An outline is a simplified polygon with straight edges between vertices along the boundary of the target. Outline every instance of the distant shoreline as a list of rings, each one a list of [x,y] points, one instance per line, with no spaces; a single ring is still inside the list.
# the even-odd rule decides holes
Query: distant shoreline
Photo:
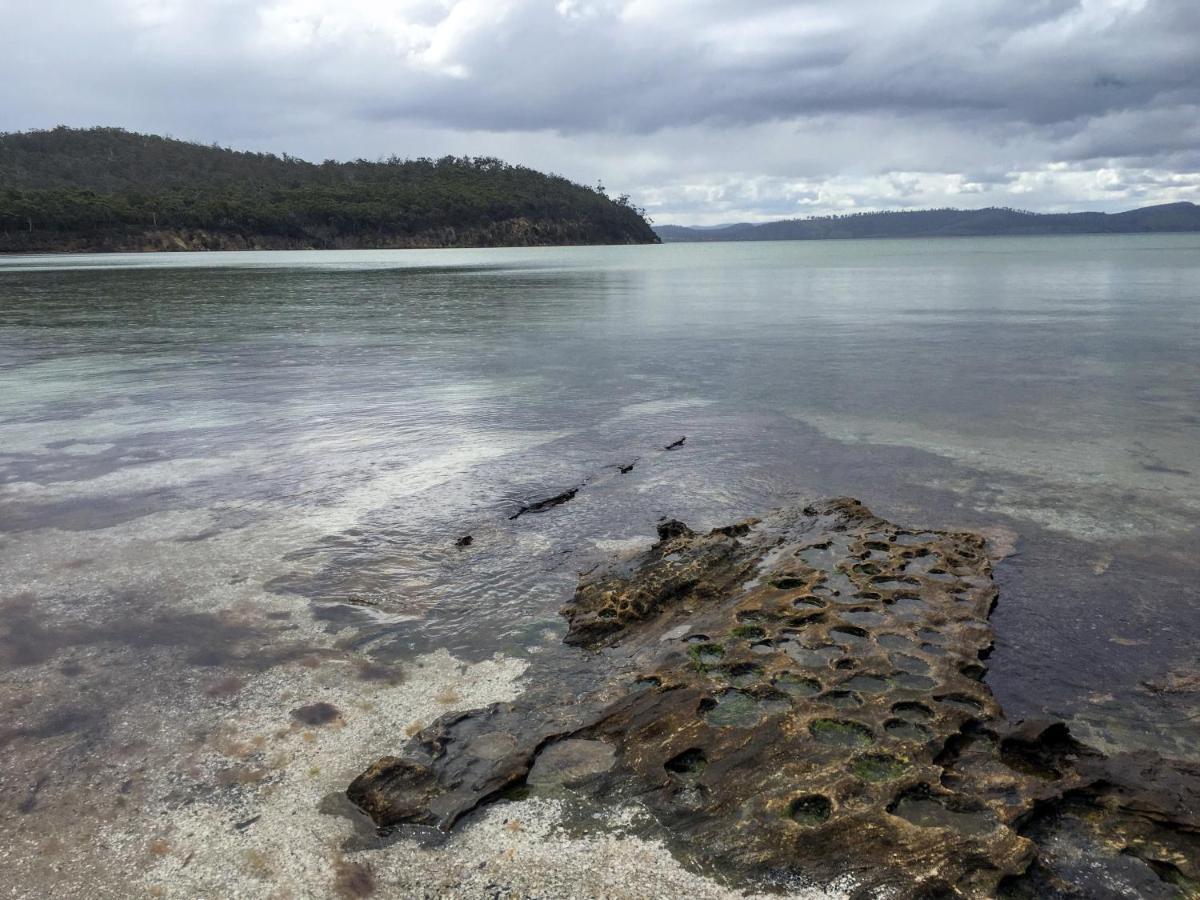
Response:
[[[759,243],[829,243],[863,241],[946,240],[958,240],[1002,238],[1079,238],[1109,236],[1113,237],[1183,235],[1200,234],[1200,229],[1172,231],[1141,231],[1071,232],[1061,233],[1047,232],[968,234],[943,235],[935,234],[847,236],[804,238],[718,238],[707,240],[674,240],[663,238],[661,245],[682,244],[736,244]]]
[[[1200,207],[1188,201],[1136,209],[1116,214],[1088,212],[1077,213],[1043,214],[1007,209],[893,211],[709,227],[662,225],[653,229],[666,243],[907,238],[1020,236],[1035,237],[1071,235],[1200,233]]]

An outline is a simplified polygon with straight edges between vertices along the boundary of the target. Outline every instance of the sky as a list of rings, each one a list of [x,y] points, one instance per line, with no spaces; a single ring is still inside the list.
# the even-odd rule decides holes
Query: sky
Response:
[[[1114,210],[1177,200],[1200,201],[1200,0],[389,0],[0,0],[0,131],[102,124],[314,160],[445,155],[493,155],[631,196],[657,223],[713,224],[904,208],[1008,206],[1039,211]]]

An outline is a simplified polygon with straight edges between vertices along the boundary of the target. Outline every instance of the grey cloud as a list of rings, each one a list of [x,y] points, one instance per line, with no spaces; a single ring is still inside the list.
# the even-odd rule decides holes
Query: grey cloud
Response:
[[[610,13],[586,32],[571,32],[537,5],[522,6],[467,63],[482,75],[467,97],[460,96],[459,85],[440,82],[420,96],[402,96],[378,111],[453,126],[483,116],[490,127],[506,127],[506,112],[522,127],[577,129],[611,128],[640,132],[701,121],[735,125],[835,111],[944,112],[982,111],[998,121],[1053,124],[1151,104],[1172,93],[1195,97],[1200,74],[1195,14],[1162,1],[1121,13],[1113,3],[1036,3],[1041,15],[1012,15],[1011,4],[930,4],[920,16],[911,4],[848,2],[822,6],[840,12],[836,24],[812,36],[787,36],[786,25],[801,27],[813,3],[792,12],[775,4],[772,10],[787,40],[761,35],[759,46],[721,53],[721,29],[753,15],[737,4],[702,28],[631,30]],[[517,58],[521,65],[497,78]]]
[[[964,173],[963,178],[964,183],[973,185],[986,186],[1005,185],[1013,183],[1017,177],[1014,173],[1006,171],[990,170],[986,171],[977,171]]]
[[[1179,102],[1160,108],[1124,109],[1080,123],[1076,131],[1060,143],[1061,158],[1080,161],[1103,159],[1143,159],[1191,150],[1200,145],[1200,104]]]
[[[1137,190],[1166,199],[1191,195],[1200,143],[1200,5],[1191,0],[923,0],[740,0],[151,0],[0,0],[0,129],[105,123],[315,157],[452,152],[493,153],[654,198],[660,215],[699,215],[706,196],[712,210],[756,216],[884,205],[1023,199],[1057,207],[1073,189],[1080,201],[1118,205]],[[1154,171],[1155,183],[1141,182],[1124,170]]]

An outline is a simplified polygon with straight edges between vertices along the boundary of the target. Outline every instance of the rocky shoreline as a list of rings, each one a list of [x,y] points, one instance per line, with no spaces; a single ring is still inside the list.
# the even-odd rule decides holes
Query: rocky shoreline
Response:
[[[563,246],[647,243],[633,240],[605,240],[597,235],[591,224],[585,221],[542,222],[525,219],[498,220],[485,226],[440,228],[411,234],[394,234],[371,231],[352,235],[302,236],[199,229],[155,229],[142,232],[91,234],[65,234],[46,232],[0,232],[0,253],[11,254],[41,253],[157,252],[395,249],[428,249]]]
[[[585,574],[563,614],[570,625],[566,642],[584,649],[571,672],[530,669],[525,693],[513,701],[444,716],[414,736],[399,755],[381,758],[354,781],[347,795],[383,829],[430,825],[446,830],[481,805],[517,790],[536,792],[567,787],[607,803],[640,803],[699,860],[760,883],[800,879],[819,885],[853,883],[853,897],[1084,897],[1130,889],[1144,897],[1200,897],[1200,768],[1142,753],[1107,757],[1075,740],[1061,722],[1008,722],[983,680],[993,635],[988,618],[997,600],[988,545],[976,534],[908,530],[878,518],[855,500],[837,499],[697,534],[680,522],[663,522],[653,548]]]

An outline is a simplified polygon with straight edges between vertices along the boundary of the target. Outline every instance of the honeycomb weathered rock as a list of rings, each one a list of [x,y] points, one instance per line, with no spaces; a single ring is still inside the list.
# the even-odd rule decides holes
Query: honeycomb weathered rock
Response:
[[[1111,790],[1119,766],[1071,740],[1064,727],[1048,723],[1013,731],[982,679],[993,635],[987,619],[997,597],[984,540],[974,534],[907,530],[876,517],[856,501],[841,499],[699,534],[674,521],[660,527],[660,541],[644,554],[583,578],[564,614],[571,626],[566,642],[601,651],[575,676],[578,688],[548,672],[518,702],[444,717],[415,738],[403,759],[383,758],[354,782],[349,795],[381,825],[413,821],[448,827],[479,802],[524,779],[539,757],[566,741],[607,744],[614,753],[589,755],[605,764],[541,766],[585,773],[575,783],[602,798],[636,797],[698,854],[748,872],[801,875],[820,882],[848,876],[865,896],[886,889],[897,895],[991,896],[1030,867],[1038,849],[1022,829],[1066,798],[1090,798],[1105,784],[1107,812],[1094,818],[1102,838],[1107,824],[1124,851],[1187,879],[1200,879],[1200,821],[1174,796],[1200,797],[1200,779],[1173,768],[1134,787],[1141,806],[1131,811]]]

